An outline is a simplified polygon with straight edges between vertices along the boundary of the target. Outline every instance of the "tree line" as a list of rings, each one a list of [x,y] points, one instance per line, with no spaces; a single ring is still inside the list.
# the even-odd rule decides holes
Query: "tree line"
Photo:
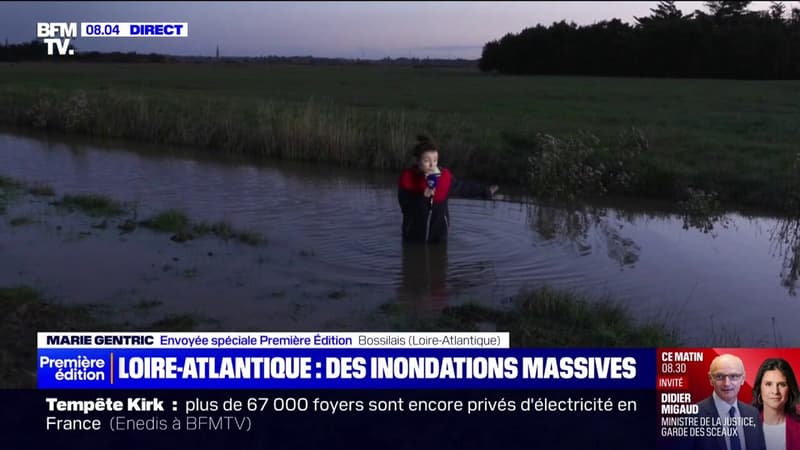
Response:
[[[0,61],[7,62],[38,60],[42,60],[48,57],[47,52],[47,46],[43,41],[31,40],[33,41],[16,44],[9,44],[6,42],[0,49]]]
[[[751,1],[705,1],[708,12],[697,10],[690,14],[683,14],[672,1],[661,1],[648,17],[635,17],[636,23],[632,25],[615,18],[580,27],[562,20],[548,27],[539,25],[485,44],[478,66],[484,72],[494,71],[505,74],[581,75],[758,79],[800,79],[800,8],[787,9],[783,2],[772,2],[769,11],[751,11],[747,9]]]
[[[156,53],[142,54],[134,52],[108,52],[106,53],[94,51],[84,52],[79,51],[74,45],[70,44],[69,49],[75,50],[75,54],[70,56],[47,55],[47,46],[43,41],[37,40],[32,41],[16,44],[6,44],[0,47],[0,62],[43,61],[55,61],[59,60],[68,61],[97,62],[165,62],[167,57]]]

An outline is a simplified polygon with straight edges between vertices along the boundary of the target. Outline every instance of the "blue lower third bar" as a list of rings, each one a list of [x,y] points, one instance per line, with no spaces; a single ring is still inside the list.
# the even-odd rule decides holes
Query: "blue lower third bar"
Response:
[[[190,389],[204,388],[219,389],[421,389],[501,389],[506,388],[567,389],[655,389],[656,349],[459,349],[455,350],[427,349],[408,350],[364,349],[85,349],[39,349],[37,359],[37,376],[39,389]]]

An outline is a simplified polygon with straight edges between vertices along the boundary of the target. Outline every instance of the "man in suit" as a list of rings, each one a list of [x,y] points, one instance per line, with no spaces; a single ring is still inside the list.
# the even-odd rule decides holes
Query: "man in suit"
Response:
[[[702,417],[709,417],[722,424],[714,427],[720,436],[714,436],[702,438],[692,438],[692,448],[698,450],[766,450],[765,440],[758,410],[752,406],[738,400],[738,395],[741,387],[745,381],[745,372],[743,362],[739,357],[729,354],[724,354],[716,357],[711,363],[709,373],[709,380],[714,390],[711,396],[698,403],[699,410],[698,415]]]

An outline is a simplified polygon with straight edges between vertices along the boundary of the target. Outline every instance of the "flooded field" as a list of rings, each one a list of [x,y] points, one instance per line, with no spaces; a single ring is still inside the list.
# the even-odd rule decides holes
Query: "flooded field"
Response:
[[[191,314],[206,328],[295,330],[380,328],[380,314],[394,307],[418,317],[431,316],[444,307],[469,302],[501,307],[522,289],[546,286],[619,301],[638,318],[661,320],[680,329],[686,344],[799,345],[800,331],[793,323],[800,313],[791,267],[791,234],[777,235],[786,222],[770,217],[750,217],[731,213],[709,233],[685,225],[681,215],[622,204],[575,211],[510,201],[451,200],[451,239],[446,246],[404,246],[400,240],[400,219],[394,175],[299,164],[246,165],[211,162],[173,156],[152,156],[153,151],[128,145],[76,142],[0,133],[0,176],[53,188],[54,197],[25,193],[6,200],[5,212],[0,216],[0,285],[30,285],[65,303],[101,304],[122,320],[135,321],[144,315]],[[257,245],[208,234],[178,243],[173,233],[160,233],[144,227],[124,228],[125,221],[137,223],[170,209],[179,209],[195,222],[226,224],[264,237]],[[124,204],[124,213],[113,217],[96,217],[52,205],[65,194],[103,194]]]

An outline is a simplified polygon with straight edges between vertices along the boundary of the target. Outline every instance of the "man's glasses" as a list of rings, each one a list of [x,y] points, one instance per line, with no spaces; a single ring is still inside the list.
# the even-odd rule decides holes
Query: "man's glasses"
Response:
[[[740,380],[742,378],[743,374],[739,373],[729,374],[715,373],[717,374],[712,374],[711,376],[713,380],[719,382],[723,382],[726,378],[730,380],[732,382],[736,382]]]

